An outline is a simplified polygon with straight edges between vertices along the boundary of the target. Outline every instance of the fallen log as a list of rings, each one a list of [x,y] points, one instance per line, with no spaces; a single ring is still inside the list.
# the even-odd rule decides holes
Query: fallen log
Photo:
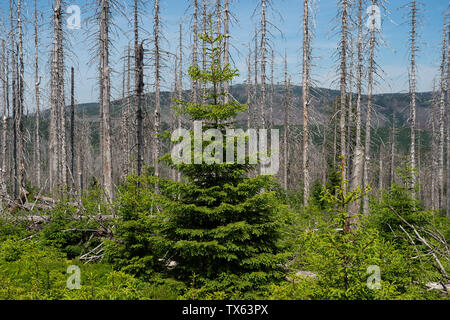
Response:
[[[9,221],[27,221],[37,223],[42,223],[51,221],[52,217],[47,215],[36,215],[18,216],[4,215],[0,215],[0,219],[1,219]],[[84,215],[75,215],[71,217],[71,218],[76,221],[80,221],[84,219],[92,219],[101,222],[113,221],[118,219],[119,217],[118,216],[108,215],[98,215],[94,216]]]

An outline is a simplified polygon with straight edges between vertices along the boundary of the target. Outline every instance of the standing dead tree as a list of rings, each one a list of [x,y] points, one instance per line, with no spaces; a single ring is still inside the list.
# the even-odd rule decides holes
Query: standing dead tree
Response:
[[[62,11],[61,0],[55,0],[53,12],[53,39],[51,57],[50,105],[51,106],[50,117],[50,128],[49,173],[50,191],[55,192],[56,188],[66,184],[66,172],[65,168],[66,164],[65,133],[65,118],[64,71],[63,56],[64,52],[62,34]]]
[[[288,182],[289,164],[289,117],[290,105],[288,89],[288,78],[287,57],[287,53],[285,50],[284,61],[284,92],[283,96],[284,112],[284,120],[283,143],[283,186],[287,191],[289,180]]]
[[[348,45],[349,23],[349,12],[351,3],[347,0],[338,0],[339,6],[340,28],[341,37],[339,44],[340,66],[339,72],[340,74],[340,125],[339,123],[340,131],[340,153],[343,158],[346,159],[346,152],[345,148],[346,144],[346,105],[347,95],[346,91],[347,79],[347,57]],[[344,165],[344,177],[346,177],[346,170]]]
[[[35,131],[34,133],[35,137],[34,156],[35,170],[36,182],[36,186],[39,190],[41,187],[41,162],[40,139],[40,87],[39,64],[39,54],[38,19],[37,0],[35,0],[34,5],[34,27],[35,55],[34,59],[35,75],[35,103],[36,107],[35,114]]]
[[[137,154],[136,158],[137,166],[137,175],[141,175],[143,163],[143,150],[144,146],[143,137],[143,100],[144,82],[143,78],[144,66],[144,52],[143,45],[139,43],[139,20],[140,0],[134,0],[134,50],[135,66],[134,70],[135,82],[134,88],[135,92],[136,112],[136,132]]]
[[[230,11],[229,4],[230,0],[224,0],[224,22],[223,20],[224,28],[223,32],[224,36],[224,66],[228,65],[230,63],[229,40],[230,36],[229,31],[230,33]],[[224,102],[226,103],[228,102],[230,97],[229,96],[230,93],[229,88],[229,84],[228,82],[224,82]]]
[[[7,73],[7,53],[6,49],[5,40],[2,39],[1,44],[1,56],[0,77],[2,92],[2,130],[0,151],[1,155],[0,180],[0,206],[2,206],[4,201],[7,197],[6,176],[7,178],[7,140],[7,132],[8,128],[7,124],[8,110],[8,105],[7,101],[8,97],[7,92],[8,94],[7,86],[8,88]]]
[[[247,114],[247,128],[251,128],[252,124],[252,113],[253,115],[252,108],[253,107],[252,100],[252,71],[251,64],[252,56],[251,43],[248,44],[248,48],[247,67],[247,81],[246,85],[247,89],[247,103],[248,107]]]
[[[107,200],[112,202],[113,196],[112,167],[111,136],[110,112],[111,86],[110,73],[111,73],[109,60],[110,56],[110,41],[109,34],[111,13],[110,2],[109,0],[100,0],[99,7],[99,62],[101,98],[101,118],[102,130],[101,134],[102,146],[102,160],[103,182],[103,186]]]
[[[17,5],[17,16],[18,38],[18,64],[17,83],[18,87],[17,92],[17,100],[15,106],[15,115],[14,119],[15,127],[14,135],[15,139],[15,149],[16,177],[18,189],[17,191],[19,196],[19,202],[21,202],[26,193],[25,188],[25,164],[24,141],[24,126],[23,122],[24,100],[24,90],[25,86],[24,69],[23,37],[22,12],[22,0],[18,0]]]
[[[267,53],[271,46],[270,41],[273,36],[271,29],[275,29],[279,31],[274,24],[268,17],[270,13],[276,12],[271,0],[258,0],[258,6],[255,10],[259,8],[259,17],[260,15],[259,27],[255,27],[255,68],[257,68],[258,57],[259,57],[260,67],[259,81],[261,82],[260,87],[260,95],[256,105],[259,106],[259,120],[257,121],[258,127],[262,128],[266,127],[267,90]],[[257,41],[258,35],[260,37],[259,46]],[[256,80],[255,82],[255,90],[258,86]],[[259,76],[255,71],[255,79]],[[256,94],[253,101],[256,103]]]
[[[417,26],[419,9],[418,8],[418,4],[416,0],[412,0],[411,2],[407,4],[407,8],[409,8],[409,13],[408,13],[410,29],[409,39],[410,43],[410,65],[409,72],[410,78],[409,82],[410,86],[410,118],[409,118],[411,129],[411,136],[410,151],[409,155],[410,159],[410,167],[413,172],[413,176],[411,180],[411,190],[415,196],[416,182],[416,131],[416,62],[416,54],[418,50],[417,41]]]
[[[130,107],[131,103],[130,99],[131,73],[131,47],[128,45],[125,51],[126,53],[124,60],[122,91],[122,103],[121,126],[121,132],[120,130],[121,138],[121,174],[120,179],[124,178],[128,175],[130,168]]]
[[[356,78],[356,88],[357,94],[355,118],[356,130],[355,146],[354,150],[352,170],[351,190],[354,190],[362,184],[364,161],[364,152],[361,141],[361,107],[362,89],[363,67],[363,0],[358,0],[358,13],[357,26],[358,30],[357,43],[357,55]],[[355,201],[350,204],[349,209],[351,216],[357,216],[360,212],[360,201]]]
[[[17,66],[16,62],[17,58],[16,42],[15,35],[16,33],[14,21],[14,15],[15,9],[12,0],[9,1],[10,19],[10,41],[11,63],[11,78],[12,110],[13,132],[12,142],[13,148],[12,154],[14,163],[12,181],[13,179],[13,192],[14,198],[19,198],[18,189],[18,181],[17,176],[18,172],[17,155],[17,121],[16,117],[17,109]]]
[[[448,21],[447,30],[447,207],[447,217],[450,217],[450,21]]]
[[[153,53],[154,61],[154,80],[155,100],[154,123],[154,151],[153,155],[154,155],[153,163],[155,170],[155,176],[159,177],[160,173],[159,161],[160,149],[160,142],[159,138],[161,123],[160,115],[161,113],[160,90],[161,72],[161,55],[160,38],[161,34],[160,27],[160,11],[159,0],[154,0],[154,28],[153,32],[154,40],[154,49]]]
[[[74,180],[75,174],[75,119],[75,80],[74,69],[75,68],[71,67],[71,97],[70,120],[70,142],[71,158],[71,162],[70,173],[71,179],[72,193],[75,189],[75,178]]]
[[[192,64],[194,67],[198,65],[198,37],[199,31],[198,27],[199,11],[199,0],[194,0],[193,3],[193,14],[192,18],[193,22],[192,29],[193,44],[192,53]],[[192,100],[194,104],[198,104],[198,88],[199,84],[198,80],[192,80],[191,86],[192,94]]]
[[[441,73],[440,78],[440,82],[439,123],[439,151],[438,174],[438,183],[439,187],[438,200],[438,207],[440,210],[444,208],[444,186],[445,188],[444,179],[444,155],[445,133],[445,96],[447,89],[448,91],[446,77],[445,79],[447,52],[447,27],[446,16],[444,19],[443,31],[442,48],[441,64],[440,69]]]
[[[266,101],[266,56],[267,34],[267,17],[266,19],[267,1],[265,0],[261,0],[261,43],[260,47],[261,51],[261,89],[260,110],[260,124],[261,128],[265,128],[265,123]]]
[[[432,140],[431,151],[431,195],[430,199],[431,209],[434,210],[438,207],[438,202],[436,199],[437,189],[436,191],[437,186],[436,181],[436,170],[438,166],[437,151],[437,145],[438,147],[436,136],[436,106],[438,102],[436,88],[434,82],[433,87],[433,95],[431,103],[432,103],[431,112],[431,138]]]
[[[309,152],[309,107],[310,97],[309,99],[310,83],[311,43],[310,29],[309,18],[310,20],[309,11],[309,0],[304,0],[303,7],[304,5],[303,18],[303,43],[302,86],[302,96],[303,118],[303,171],[304,189],[303,202],[305,206],[309,200],[310,184]]]
[[[371,0],[370,13],[370,23],[369,32],[370,36],[369,45],[368,77],[368,90],[366,118],[365,154],[364,168],[363,179],[363,183],[366,188],[370,185],[369,178],[370,157],[371,137],[372,113],[373,94],[374,82],[375,82],[374,77],[376,73],[375,51],[378,44],[377,37],[377,33],[379,26],[377,26],[376,16],[376,10],[379,9],[380,2],[377,0]],[[368,216],[369,213],[369,199],[367,193],[363,198],[363,213]]]

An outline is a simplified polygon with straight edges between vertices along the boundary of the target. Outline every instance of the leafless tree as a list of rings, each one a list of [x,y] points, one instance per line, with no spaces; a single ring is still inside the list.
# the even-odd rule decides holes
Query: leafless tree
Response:
[[[35,53],[34,61],[35,73],[35,102],[36,106],[35,115],[35,133],[34,131],[35,139],[34,151],[35,159],[35,163],[36,187],[41,190],[41,166],[40,135],[40,87],[39,64],[39,41],[38,32],[39,34],[38,25],[38,19],[37,0],[35,0],[34,5],[34,19]]]
[[[310,66],[311,58],[310,41],[309,10],[309,0],[304,0],[303,4],[304,8],[303,15],[303,59],[302,82],[302,96],[303,118],[303,171],[304,189],[303,202],[305,206],[309,200],[310,184],[309,152],[309,107],[310,99],[309,95],[310,87]]]

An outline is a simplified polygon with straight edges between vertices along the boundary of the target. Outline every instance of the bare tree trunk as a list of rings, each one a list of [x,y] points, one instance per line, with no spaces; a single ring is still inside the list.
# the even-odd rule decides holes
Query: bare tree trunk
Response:
[[[71,67],[71,120],[70,134],[71,156],[71,162],[70,177],[71,181],[70,185],[72,186],[72,193],[75,189],[75,154],[75,141],[74,137],[75,133],[75,94],[74,90],[75,90],[74,67]]]
[[[347,169],[347,174],[346,179],[351,181],[352,169],[352,145],[353,141],[352,137],[353,119],[353,85],[354,73],[353,75],[354,67],[354,39],[350,32],[350,41],[349,64],[349,75],[348,80],[349,84],[348,93],[347,118],[347,132],[346,151],[347,159],[346,163],[348,168]]]
[[[416,66],[415,58],[417,49],[416,44],[416,26],[417,14],[416,1],[412,0],[411,4],[410,2],[411,10],[410,14],[411,20],[410,43],[411,44],[410,51],[411,56],[410,75],[410,112],[411,134],[410,157],[410,165],[413,172],[411,189],[414,197],[415,196],[416,180],[416,157],[415,153],[416,149],[415,144],[416,136],[415,138],[416,120],[416,80],[415,76]]]
[[[39,190],[41,187],[41,164],[40,141],[40,88],[39,65],[38,53],[39,51],[38,26],[38,21],[37,0],[35,0],[34,17],[35,48],[35,57],[34,61],[35,65],[35,101],[36,105],[35,116],[35,145],[34,147],[35,161],[36,186]]]
[[[109,0],[101,0],[100,35],[100,85],[102,88],[102,112],[101,116],[102,126],[103,156],[102,154],[103,176],[103,187],[107,201],[112,201],[113,197],[112,166],[111,138],[110,115],[110,77],[109,54],[109,28],[110,6]]]
[[[61,185],[65,187],[68,185],[67,180],[67,173],[68,169],[67,158],[66,133],[66,115],[65,94],[64,69],[63,32],[62,26],[63,20],[62,16],[63,12],[61,6],[59,7],[60,13],[58,22],[58,26],[57,33],[58,33],[57,40],[58,43],[57,48],[57,75],[58,79],[57,83],[58,97],[57,104],[58,102],[59,116],[59,120],[58,118],[59,126],[58,134],[59,144],[59,174],[61,178]]]
[[[179,52],[178,59],[179,63],[178,68],[178,86],[177,97],[180,101],[182,99],[183,85],[183,35],[182,24],[180,21],[179,32]],[[178,114],[176,119],[178,128],[181,128],[181,118]],[[181,173],[179,170],[177,173],[177,181],[180,182],[181,180]],[[206,63],[206,60],[204,60],[204,63]]]
[[[396,112],[396,108],[394,106],[393,113],[392,125],[391,142],[391,151],[390,160],[391,158],[390,165],[390,186],[394,185],[395,179],[395,168],[396,140],[396,115],[395,117]]]
[[[288,175],[289,153],[289,144],[288,140],[289,136],[289,112],[288,89],[288,85],[287,62],[287,54],[285,50],[284,65],[284,97],[283,102],[284,100],[284,123],[283,146],[283,163],[284,161],[283,170],[283,185],[286,190],[288,189]]]
[[[253,124],[259,126],[258,123],[261,123],[257,119],[258,99],[259,101],[258,92],[258,39],[257,32],[255,29],[254,53],[254,85],[253,90],[254,88],[253,97],[253,113],[254,111],[253,118]]]
[[[178,79],[178,54],[175,54],[174,63],[174,90],[169,94],[171,95],[172,107],[176,105],[176,101],[173,100],[178,99],[178,93],[179,89],[178,88],[179,84]],[[178,123],[178,116],[173,108],[171,108],[172,121],[171,126],[172,124],[172,130],[173,130],[177,129]],[[178,173],[176,169],[171,168],[171,177],[173,181],[178,181],[177,177]]]
[[[417,131],[417,139],[418,143],[417,154],[417,174],[418,184],[417,182],[418,197],[417,199],[421,201],[423,200],[422,178],[423,175],[421,169],[422,154],[421,153],[422,149],[421,130],[420,127]]]
[[[265,128],[265,122],[266,100],[266,44],[267,40],[266,35],[267,22],[266,17],[266,0],[261,0],[261,76],[261,99],[259,103],[260,105],[260,122],[261,128]]]
[[[18,0],[18,13],[18,31],[19,69],[18,88],[19,86],[18,95],[18,100],[16,117],[17,121],[16,124],[18,131],[18,150],[17,154],[18,162],[18,173],[17,177],[19,188],[19,198],[21,199],[25,191],[25,175],[24,132],[23,118],[24,102],[24,70],[23,47],[22,17],[21,12],[22,0]]]
[[[215,14],[216,16],[216,32],[222,34],[222,9],[221,11],[222,4],[222,0],[215,0],[216,2]],[[220,94],[222,93],[222,83],[218,83],[215,85],[217,90],[216,92],[220,95],[217,98],[218,101],[222,101],[223,103],[223,98]],[[220,66],[221,64],[222,66],[222,51],[219,51],[218,54],[217,58]],[[219,46],[222,47],[223,43],[221,39],[219,42]]]
[[[361,141],[361,108],[362,86],[363,48],[362,50],[363,42],[363,37],[362,32],[363,24],[362,20],[363,14],[362,0],[358,0],[358,29],[357,52],[357,64],[356,77],[357,95],[355,119],[356,129],[356,138],[353,159],[352,171],[351,190],[355,190],[359,186],[361,186],[363,177],[364,157],[364,150]],[[349,206],[350,217],[356,217],[360,212],[361,201],[359,200],[351,203]],[[349,221],[352,224],[356,221]]]
[[[247,68],[248,66],[247,75],[247,108],[248,106],[247,113],[247,129],[251,128],[252,124],[252,105],[253,107],[252,100],[252,74],[251,61],[252,57],[251,46],[249,43],[249,49],[247,61]]]
[[[208,19],[207,10],[207,0],[202,0],[202,32],[205,33],[207,32],[207,17]],[[205,56],[206,50],[206,45],[205,41],[202,41],[202,69],[205,70],[207,61],[206,60],[206,54]],[[202,104],[206,104],[206,83],[203,83],[202,98]]]
[[[2,50],[1,67],[2,95],[2,124],[1,147],[1,160],[2,158],[0,177],[0,200],[4,200],[7,195],[6,179],[7,175],[7,141],[6,143],[7,135],[7,87],[9,84],[7,80],[7,75],[6,50],[5,41],[3,40],[0,42],[2,43],[1,50]],[[0,207],[2,204],[0,201]]]
[[[159,138],[161,122],[160,117],[161,110],[160,101],[160,39],[159,41],[160,34],[159,25],[160,21],[159,16],[160,11],[159,0],[155,0],[154,3],[154,46],[155,72],[154,76],[155,80],[155,104],[154,123],[155,133],[154,140],[155,138],[154,149],[154,160],[155,176],[159,177],[160,173],[159,166],[160,144]]]
[[[271,55],[271,82],[270,99],[269,97],[270,101],[269,104],[271,105],[269,106],[270,110],[269,128],[272,130],[274,125],[273,109],[274,107],[274,82],[274,66],[275,62],[274,51],[272,48]]]
[[[383,176],[384,172],[383,167],[383,152],[384,150],[383,145],[380,145],[379,152],[379,176],[378,187],[378,191],[381,197],[382,191],[382,190],[384,187],[384,183]]]
[[[138,13],[139,7],[138,9],[139,0],[135,0],[134,5],[134,45],[135,67],[134,73],[135,75],[135,88],[136,110],[136,131],[137,153],[137,174],[138,176],[142,174],[143,156],[143,119],[142,102],[144,85],[143,76],[143,58],[144,53],[142,44],[139,44],[139,36]]]
[[[131,57],[131,50],[130,46],[127,46],[127,52],[126,60],[124,59],[123,81],[122,92],[122,99],[121,134],[121,174],[120,179],[124,179],[128,175],[130,163],[129,150],[130,150],[129,141],[129,118],[130,98],[129,100],[130,92],[130,79]]]
[[[198,33],[199,35],[198,28],[198,0],[194,0],[193,26],[193,44],[192,61],[192,65],[197,67],[198,63]],[[193,80],[192,83],[192,95],[193,103],[196,104],[198,103],[198,84],[199,84],[198,80]]]
[[[446,125],[447,131],[447,168],[446,199],[446,207],[447,217],[450,217],[450,22],[447,27],[448,36],[447,47],[447,93],[447,127]]]
[[[441,74],[440,85],[440,101],[439,124],[439,156],[438,175],[439,191],[438,206],[441,211],[445,207],[444,190],[445,186],[444,181],[444,155],[445,133],[445,94],[448,89],[446,87],[445,70],[446,72],[446,58],[447,60],[446,52],[447,46],[446,37],[446,15],[444,21],[443,33],[442,48]]]
[[[303,25],[303,59],[302,82],[302,95],[303,117],[303,169],[304,189],[303,201],[304,205],[308,205],[309,197],[310,184],[309,163],[309,103],[310,69],[310,45],[309,22],[309,0],[304,0]]]
[[[65,184],[65,167],[63,171],[65,164],[65,120],[64,85],[63,64],[62,31],[62,15],[61,0],[55,0],[53,27],[53,36],[52,53],[50,90],[51,94],[50,105],[51,103],[50,124],[50,139],[49,143],[50,147],[49,154],[49,174],[50,188],[51,192],[55,192],[56,188]]]
[[[345,117],[346,109],[346,98],[347,96],[346,91],[347,69],[347,55],[348,21],[348,12],[350,4],[349,4],[348,0],[341,0],[341,29],[340,52],[340,96],[340,141],[341,145],[340,149],[340,153],[346,162],[346,152],[345,148],[346,144],[346,115]],[[346,170],[344,165],[343,176],[346,177]]]
[[[371,126],[372,104],[373,86],[374,82],[375,64],[375,52],[376,40],[375,36],[376,28],[375,14],[374,9],[375,11],[376,0],[372,0],[371,26],[370,31],[369,52],[368,88],[367,114],[366,123],[365,151],[364,171],[363,175],[364,183],[365,188],[370,185],[369,178],[370,155],[371,139]],[[369,200],[368,195],[365,195],[363,199],[363,213],[368,216],[369,213]]]
[[[229,64],[229,31],[230,15],[229,4],[229,0],[224,0],[224,64],[225,66]],[[228,82],[224,82],[224,101],[226,104],[229,100],[229,84]]]
[[[435,126],[436,102],[437,104],[436,97],[436,93],[435,82],[433,86],[432,110],[431,111],[431,125],[432,129],[431,136],[432,141],[431,152],[431,190],[431,209],[434,210],[438,207],[436,203],[436,172],[438,167],[436,153],[437,155],[436,134]]]
[[[16,117],[17,109],[17,88],[16,84],[17,78],[17,69],[16,58],[17,52],[15,49],[15,29],[13,15],[14,10],[12,0],[9,1],[10,17],[10,22],[11,56],[11,65],[12,73],[11,77],[12,99],[12,110],[13,132],[13,153],[12,151],[14,167],[13,170],[14,173],[12,178],[13,184],[14,198],[19,198],[18,175],[18,170],[17,147],[17,115]]]

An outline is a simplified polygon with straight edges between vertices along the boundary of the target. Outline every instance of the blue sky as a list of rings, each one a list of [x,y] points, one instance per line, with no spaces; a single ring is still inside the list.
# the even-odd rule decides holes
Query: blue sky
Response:
[[[385,42],[378,50],[377,60],[384,72],[384,80],[379,83],[376,92],[407,92],[408,45],[408,26],[406,22],[406,9],[400,9],[408,0],[393,0],[385,6],[389,12],[383,11],[382,35]],[[283,32],[283,37],[276,29],[272,28],[273,37],[272,41],[276,56],[276,81],[282,81],[282,57],[287,49],[289,73],[294,83],[299,84],[301,77],[301,65],[300,60],[302,36],[301,27],[303,10],[301,0],[272,0],[273,6],[277,12],[271,10],[269,17],[272,23]],[[421,38],[418,60],[418,91],[427,91],[432,89],[433,79],[438,73],[442,32],[443,15],[448,5],[448,0],[424,0],[423,20],[419,30]],[[334,54],[338,39],[332,30],[335,24],[333,20],[337,12],[337,0],[315,0],[316,16],[316,29],[313,44],[314,65],[313,76],[319,86],[337,88],[335,70],[337,65]],[[84,30],[66,30],[72,49],[71,57],[66,60],[67,68],[75,64],[77,83],[77,101],[81,103],[96,101],[98,97],[96,83],[97,62],[94,57],[93,63],[89,66],[92,55],[88,49],[94,43],[87,41],[86,25],[82,25]],[[233,0],[231,10],[239,22],[232,27],[231,33],[233,46],[232,55],[237,67],[241,70],[241,77],[234,82],[242,82],[246,77],[246,69],[245,60],[248,52],[246,46],[253,37],[255,24],[259,23],[259,8],[253,16],[258,0]],[[175,0],[161,0],[161,16],[165,25],[164,33],[167,40],[163,45],[164,49],[173,52],[177,50],[179,22],[183,18],[185,62],[185,70],[188,66],[191,38],[189,31],[190,17],[189,1]],[[125,17],[116,15],[116,24],[128,34],[123,35],[120,30],[114,38],[114,45],[117,51],[113,52],[111,65],[117,73],[113,74],[113,98],[121,97],[121,77],[119,73],[122,69],[121,57],[127,41],[126,37],[132,37],[131,30]],[[41,57],[44,97],[48,91],[48,55],[51,36],[48,21],[51,14],[51,0],[38,0],[39,9],[43,14],[45,24],[40,32],[41,42],[40,55]],[[31,24],[25,26],[26,67],[29,97],[27,100],[31,111],[33,103],[32,61],[34,53],[32,36],[33,30]],[[80,5],[83,22],[93,12],[85,7],[95,0],[67,0],[67,5]],[[169,90],[173,80],[173,63],[168,59],[164,80],[164,88]],[[143,16],[144,27],[151,33],[152,27],[152,2],[150,0],[147,11]],[[31,18],[34,0],[24,0],[24,15]],[[147,90],[152,91],[151,67],[147,71],[146,86]],[[1,0],[0,15],[4,18],[8,8],[6,0]],[[185,78],[185,88],[190,84]],[[121,2],[132,2],[129,0],[117,0]],[[5,32],[0,32],[1,38]]]

